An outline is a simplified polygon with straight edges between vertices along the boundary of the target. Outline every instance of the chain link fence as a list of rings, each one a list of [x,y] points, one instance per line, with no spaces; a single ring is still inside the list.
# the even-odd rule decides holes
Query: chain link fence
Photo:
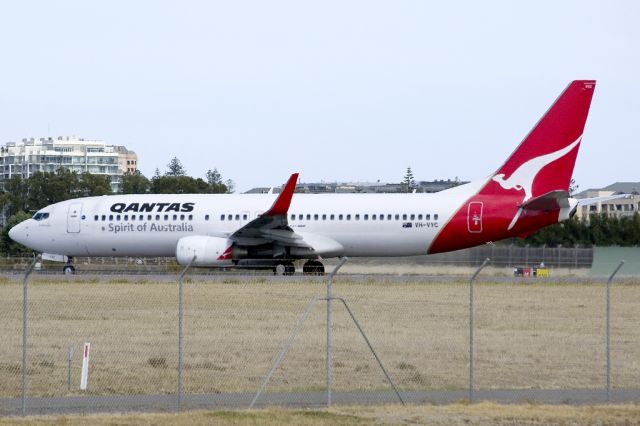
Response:
[[[110,276],[57,278],[35,273],[28,284],[27,346],[22,348],[23,286],[17,274],[0,277],[0,415],[22,413],[22,377],[25,372],[25,414],[81,411],[174,410],[184,408],[248,407],[310,301],[319,297],[257,404],[316,405],[326,404],[326,320],[325,281],[323,277],[215,276],[192,275],[190,270],[184,281],[183,364],[179,372],[179,280]],[[474,296],[474,387],[478,399],[544,400],[557,397],[559,402],[577,400],[604,401],[607,375],[605,314],[606,310],[606,280],[585,279],[578,281],[527,279],[498,281],[481,273],[476,284]],[[470,358],[469,278],[454,277],[427,281],[419,277],[337,276],[333,288],[334,294],[345,299],[403,398],[409,402],[467,400]],[[339,302],[332,303],[332,387],[335,403],[367,404],[398,401],[390,385],[349,314]],[[619,279],[611,290],[611,378],[613,400],[639,400],[640,360],[640,286],[635,279]],[[84,342],[91,342],[87,390],[80,389]],[[182,376],[182,394],[178,395],[178,374]],[[26,366],[22,365],[23,348],[27,351]]]
[[[461,268],[478,266],[487,258],[492,259],[491,266],[499,268],[530,267],[542,264],[552,268],[567,270],[587,269],[591,267],[594,259],[594,249],[578,247],[537,247],[490,244],[458,251],[431,255],[391,259],[387,258],[357,258],[350,261],[342,273],[375,273],[384,274],[400,272],[403,267],[406,272],[415,274],[430,273],[435,266]],[[129,274],[178,274],[181,269],[173,257],[146,258],[88,257],[75,257],[74,262],[77,272],[81,274],[93,273],[114,275]],[[33,258],[3,257],[0,261],[0,273],[22,273]],[[61,263],[43,261],[38,266],[38,273],[59,274],[63,268]],[[264,272],[248,269],[235,270],[230,268],[226,273],[247,274],[260,275]],[[198,269],[190,274],[215,275],[220,273],[220,269]],[[449,269],[451,274],[457,271]],[[465,275],[468,270],[461,270]]]

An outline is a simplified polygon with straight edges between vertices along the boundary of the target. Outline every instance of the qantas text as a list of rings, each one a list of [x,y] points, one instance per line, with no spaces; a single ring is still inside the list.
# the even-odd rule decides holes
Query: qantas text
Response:
[[[192,212],[194,208],[194,203],[168,203],[164,202],[162,203],[131,203],[127,204],[123,203],[115,203],[110,208],[111,211],[116,213],[137,212]]]

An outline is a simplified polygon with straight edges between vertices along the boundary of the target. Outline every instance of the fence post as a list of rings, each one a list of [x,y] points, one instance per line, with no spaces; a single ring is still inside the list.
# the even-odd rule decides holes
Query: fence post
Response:
[[[181,411],[183,395],[183,319],[184,315],[183,296],[183,286],[184,276],[195,261],[197,257],[194,255],[188,265],[184,268],[179,277],[178,294],[178,364],[177,403],[177,411]]]
[[[342,257],[337,265],[329,275],[326,286],[327,313],[326,328],[326,382],[327,402],[327,406],[331,405],[333,373],[333,357],[332,334],[332,304],[333,296],[332,292],[333,286],[333,278],[341,267],[348,261],[348,257]]]
[[[484,267],[491,261],[487,257],[470,279],[469,286],[470,295],[469,296],[469,401],[473,403],[474,389],[474,282],[477,276]]]
[[[40,260],[41,255],[35,256],[25,273],[23,280],[23,313],[22,324],[23,328],[22,339],[22,387],[21,406],[22,416],[26,415],[26,401],[27,379],[27,341],[28,319],[28,279],[34,268],[36,263]]]
[[[614,277],[623,265],[625,260],[622,260],[613,272],[609,278],[607,283],[606,292],[606,377],[607,383],[606,396],[607,402],[611,402],[611,360],[610,351],[611,347],[610,340],[610,322],[611,308],[610,306],[611,290],[612,281]]]

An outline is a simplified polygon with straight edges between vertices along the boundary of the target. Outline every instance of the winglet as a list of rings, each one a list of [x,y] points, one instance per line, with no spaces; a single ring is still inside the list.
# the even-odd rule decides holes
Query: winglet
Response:
[[[297,181],[299,174],[294,172],[289,179],[284,188],[269,210],[263,215],[267,216],[271,216],[286,215],[290,206],[293,194],[295,190]]]

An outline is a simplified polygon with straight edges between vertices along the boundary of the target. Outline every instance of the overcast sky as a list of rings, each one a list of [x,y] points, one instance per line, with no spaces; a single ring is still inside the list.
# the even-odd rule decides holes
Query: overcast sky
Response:
[[[222,1],[82,1],[14,1],[0,4],[0,142],[18,141],[25,137],[72,135],[129,147],[137,152],[142,173],[150,177],[177,155],[190,175],[203,177],[207,169],[218,168],[224,178],[233,178],[239,191],[284,183],[291,172],[300,171],[302,181],[400,181],[409,165],[418,180],[482,178],[495,171],[572,79],[598,79],[598,83],[574,175],[581,189],[606,185],[615,181],[640,181],[640,24],[640,1],[435,2],[421,1]]]

